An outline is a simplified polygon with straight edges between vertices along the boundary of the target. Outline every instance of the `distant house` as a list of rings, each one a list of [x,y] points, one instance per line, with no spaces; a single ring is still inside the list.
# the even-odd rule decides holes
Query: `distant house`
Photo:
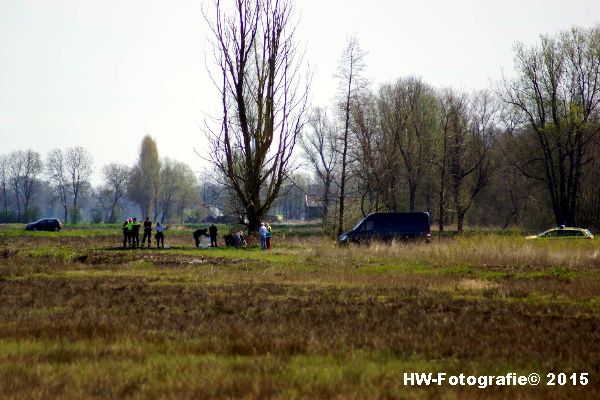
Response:
[[[208,212],[208,216],[202,220],[202,223],[230,224],[238,224],[240,220],[239,217],[229,215],[225,215],[223,211],[218,207],[214,205],[207,205],[206,207]]]
[[[244,222],[239,216],[227,215],[221,215],[223,216],[215,217],[208,216],[203,222],[207,223],[226,224],[231,225],[236,224],[240,224]]]
[[[321,219],[323,215],[324,209],[324,205],[323,207],[322,201],[315,196],[305,195],[305,219],[308,220]]]
[[[220,208],[216,206],[212,205],[208,205],[207,207],[208,215],[215,218],[223,216],[224,214]]]

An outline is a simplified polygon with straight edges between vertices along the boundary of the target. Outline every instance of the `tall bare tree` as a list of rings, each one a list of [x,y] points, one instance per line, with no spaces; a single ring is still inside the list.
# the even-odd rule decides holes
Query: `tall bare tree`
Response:
[[[357,37],[352,37],[348,41],[338,65],[337,77],[339,81],[339,95],[338,105],[342,121],[342,134],[340,139],[341,151],[341,167],[338,212],[338,235],[342,235],[344,228],[344,219],[347,177],[348,167],[348,156],[350,144],[351,114],[352,107],[356,102],[361,91],[365,86],[365,81],[362,76],[365,66],[365,53],[361,48]]]
[[[452,90],[446,89],[439,95],[440,107],[440,112],[439,116],[440,120],[438,136],[436,135],[436,147],[437,157],[434,159],[438,169],[438,229],[440,233],[444,233],[446,221],[448,216],[448,200],[449,196],[448,183],[448,166],[450,137],[453,131],[463,124],[460,117],[461,111],[464,107],[465,99],[460,97]]]
[[[497,130],[497,108],[494,100],[489,92],[479,92],[470,96],[464,116],[459,110],[457,122],[451,136],[449,150],[449,156],[450,166],[449,171],[452,184],[452,193],[457,221],[457,232],[463,232],[465,216],[482,189],[488,184],[491,172],[490,153]],[[465,122],[461,119],[466,116]]]
[[[113,200],[113,193],[110,187],[106,185],[102,185],[97,188],[93,189],[94,197],[96,201],[96,205],[92,210],[92,221],[96,223],[104,222],[107,223],[112,223],[117,222],[114,216],[115,221],[111,221],[111,212]]]
[[[453,210],[457,223],[457,231],[462,232],[464,228],[464,222],[466,214],[481,191],[489,182],[491,171],[491,164],[490,151],[494,143],[494,139],[498,129],[496,121],[497,109],[494,101],[489,92],[482,92],[471,95],[448,89],[441,96],[440,101],[441,117],[440,148],[439,160],[440,170],[439,193],[440,216],[439,221],[440,232],[444,230],[444,221],[447,213],[448,197],[451,197]]]
[[[23,171],[23,151],[14,151],[9,153],[7,157],[8,171],[8,181],[12,190],[14,194],[16,210],[17,210],[17,221],[21,221],[22,212],[22,207],[21,182]]]
[[[207,134],[210,144],[209,159],[222,176],[245,210],[249,231],[254,230],[277,196],[282,184],[289,174],[292,167],[291,156],[299,134],[305,121],[309,80],[303,74],[303,54],[296,42],[296,24],[291,0],[234,0],[231,10],[224,6],[221,1],[216,0],[212,9],[214,17],[205,16],[213,35],[213,50],[218,71],[212,77],[221,94],[222,111],[219,130],[207,128]]]
[[[584,166],[591,162],[590,147],[600,130],[594,120],[598,118],[600,97],[600,25],[590,29],[575,28],[554,37],[542,36],[540,45],[528,48],[519,43],[515,49],[516,79],[504,79],[500,93],[503,99],[521,118],[519,135],[532,135],[535,143],[522,159],[513,158],[513,163],[525,176],[544,183],[549,195],[556,223],[571,225],[575,222],[577,205]]]
[[[8,155],[8,175],[15,197],[17,209],[17,218],[19,221],[30,218],[29,211],[30,202],[34,196],[39,176],[42,171],[43,167],[40,154],[31,150],[24,151],[20,150],[12,152]]]
[[[185,207],[191,203],[190,199],[199,199],[199,187],[197,179],[191,168],[185,163],[166,158],[161,163],[161,169],[160,173],[161,181],[161,187],[158,204],[158,208],[163,222],[169,222],[172,218],[173,214],[177,214],[178,217],[181,217]]]
[[[51,184],[54,189],[62,208],[63,208],[64,222],[68,222],[68,210],[70,194],[70,186],[66,170],[65,159],[63,151],[60,149],[54,149],[48,154],[46,162],[46,174]]]
[[[412,78],[398,79],[394,84],[384,84],[380,89],[378,102],[381,121],[380,124],[386,145],[384,149],[385,158],[389,161],[389,171],[386,182],[388,189],[386,199],[390,210],[399,211],[399,190],[402,177],[406,181],[408,197],[408,209],[413,212],[416,208],[417,192],[423,181],[427,167],[426,163],[431,159],[433,133],[436,129],[437,119],[437,101],[432,88],[425,84],[420,79]]]
[[[326,108],[315,108],[311,114],[309,121],[310,130],[302,137],[301,144],[304,151],[304,156],[313,168],[322,187],[323,194],[321,200],[323,207],[323,218],[327,217],[331,200],[334,181],[334,174],[339,164],[340,153],[337,149],[338,139],[338,133],[336,128],[328,116]]]
[[[8,210],[9,199],[8,198],[8,189],[9,181],[8,168],[9,170],[8,157],[5,155],[0,155],[0,184],[2,196],[2,217],[7,223],[8,215],[9,211]]]
[[[393,169],[389,168],[391,160],[386,155],[390,152],[385,151],[389,146],[385,139],[380,126],[380,116],[376,97],[371,93],[364,93],[352,111],[352,121],[355,138],[351,156],[355,161],[353,175],[358,181],[358,188],[360,196],[360,208],[363,216],[375,211],[380,211],[387,190],[390,174],[394,173]]]
[[[69,177],[70,191],[72,198],[72,205],[71,222],[78,222],[80,213],[78,206],[78,201],[86,187],[89,187],[89,179],[93,171],[93,160],[91,155],[85,148],[78,146],[66,148],[64,159],[64,163],[67,175]]]
[[[22,184],[21,186],[23,195],[24,215],[29,219],[30,203],[34,196],[37,184],[39,180],[39,176],[43,170],[43,165],[41,157],[39,153],[32,150],[26,150],[24,153],[23,163],[24,163],[22,179]]]
[[[127,184],[130,170],[125,164],[111,163],[104,166],[102,170],[102,175],[105,186],[99,190],[99,193],[103,199],[108,199],[101,202],[105,205],[105,221],[111,223],[117,222],[116,220],[120,202],[126,197]]]

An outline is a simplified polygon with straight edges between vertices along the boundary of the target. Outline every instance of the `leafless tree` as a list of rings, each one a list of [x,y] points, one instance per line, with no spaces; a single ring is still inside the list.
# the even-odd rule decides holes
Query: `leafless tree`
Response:
[[[112,223],[116,222],[117,211],[120,203],[126,196],[127,185],[130,169],[125,164],[111,163],[104,166],[102,170],[102,175],[105,186],[99,190],[99,193],[102,197],[102,199],[110,199],[101,201],[103,203],[105,211],[105,221]]]
[[[329,118],[325,108],[317,108],[313,110],[309,122],[310,130],[302,137],[301,144],[304,151],[304,155],[316,174],[318,179],[322,185],[323,194],[321,200],[323,207],[323,218],[327,217],[331,200],[334,181],[334,174],[339,165],[340,152],[337,150],[338,138],[338,133],[336,127]]]
[[[458,126],[462,124],[459,117],[460,111],[463,107],[464,99],[458,96],[450,89],[446,89],[439,95],[440,107],[440,128],[436,142],[436,149],[437,155],[435,162],[438,168],[438,229],[440,233],[444,233],[448,212],[448,199],[449,195],[448,184],[448,172],[449,144],[451,135],[454,129]]]
[[[386,196],[388,187],[387,183],[392,172],[390,165],[391,161],[386,151],[389,147],[380,127],[380,116],[376,98],[370,93],[364,93],[352,110],[352,122],[354,138],[354,143],[352,147],[352,159],[356,161],[354,164],[353,175],[358,181],[358,188],[360,195],[360,206],[362,215],[366,216],[369,212],[379,211],[382,204],[386,202]]]
[[[46,162],[46,174],[57,195],[64,213],[64,217],[63,221],[68,222],[68,205],[70,194],[70,186],[66,171],[65,159],[63,151],[60,149],[55,149],[48,154]]]
[[[350,144],[351,114],[352,107],[355,103],[360,93],[366,87],[366,82],[362,76],[365,68],[365,60],[366,54],[361,48],[358,40],[355,36],[349,39],[345,49],[339,62],[337,77],[339,80],[339,98],[338,105],[342,122],[342,134],[340,139],[341,153],[341,171],[339,180],[340,184],[338,208],[339,213],[338,222],[338,235],[342,235],[344,228],[344,219],[347,177],[348,167],[348,156]]]
[[[382,195],[387,209],[391,211],[399,211],[399,201],[398,197],[402,180],[401,171],[402,158],[400,153],[402,138],[404,136],[410,116],[416,106],[413,101],[409,88],[400,80],[393,84],[385,84],[380,87],[378,98],[378,110],[379,114],[383,146],[380,154],[381,160],[385,160],[386,164],[385,168],[381,171],[383,180]]]
[[[113,192],[109,186],[105,185],[101,185],[101,186],[93,190],[96,201],[96,206],[94,210],[93,208],[92,220],[97,218],[96,222],[100,222],[103,221],[109,223],[113,223],[117,222],[115,217],[113,216],[114,220],[111,222],[111,212],[113,200]],[[95,217],[96,214],[99,217]]]
[[[158,204],[158,209],[162,217],[162,222],[167,222],[171,220],[173,214],[177,213],[180,218],[184,208],[188,205],[195,199],[199,199],[199,187],[197,179],[194,173],[189,166],[181,162],[165,158],[161,163],[161,169],[160,173],[161,183],[161,187]]]
[[[454,192],[454,201],[457,218],[457,230],[462,233],[463,229],[465,216],[476,198],[488,184],[493,169],[490,155],[498,130],[498,110],[496,101],[488,91],[481,91],[471,95],[468,119],[468,125],[463,137],[459,139],[456,131],[451,142],[451,167],[450,171],[453,182]]]
[[[260,220],[270,207],[292,167],[291,156],[306,116],[306,105],[309,80],[303,74],[303,54],[296,42],[296,28],[291,0],[235,0],[231,10],[227,9],[220,0],[215,0],[212,9],[214,17],[205,16],[213,35],[213,53],[219,71],[211,75],[221,95],[222,112],[219,129],[206,128],[210,146],[208,157],[244,208],[248,222],[248,229],[252,231],[256,229]]]
[[[87,150],[79,146],[68,148],[65,150],[64,163],[70,186],[70,191],[72,198],[73,213],[71,215],[71,222],[76,222],[79,218],[78,200],[79,200],[82,190],[89,185],[89,178],[93,171],[92,167],[93,161],[91,154]]]
[[[6,155],[0,155],[0,184],[2,192],[2,204],[3,210],[2,214],[4,219],[8,218],[8,206],[9,202],[8,195],[8,188],[9,182],[8,171],[9,167],[8,158]]]
[[[441,127],[441,140],[442,144],[439,199],[440,207],[440,232],[443,228],[448,194],[452,197],[452,203],[457,220],[457,231],[463,232],[465,215],[472,205],[476,197],[488,183],[491,171],[489,152],[492,147],[497,129],[497,108],[493,99],[488,92],[480,92],[470,96],[464,93],[458,93],[452,90],[446,90],[442,96],[441,101],[442,118]],[[449,192],[445,191],[447,183],[449,187]]]
[[[23,151],[15,151],[8,154],[7,158],[8,170],[8,179],[15,198],[15,204],[17,211],[17,220],[21,222],[21,217],[22,197],[20,188],[23,171]]]
[[[519,43],[515,49],[515,65],[517,76],[513,79],[504,79],[500,93],[501,97],[521,118],[519,135],[533,135],[536,140],[523,159],[512,158],[512,163],[526,176],[545,184],[549,193],[556,223],[572,225],[575,221],[583,167],[592,161],[589,152],[591,145],[600,132],[600,128],[594,121],[600,111],[600,25],[590,29],[573,28],[554,37],[542,36],[540,45],[528,49]]]
[[[12,152],[8,156],[8,179],[14,192],[17,208],[17,218],[20,222],[24,218],[29,218],[29,205],[35,193],[36,184],[43,167],[39,153],[29,150],[24,151],[21,150]]]
[[[398,194],[402,177],[406,180],[409,200],[408,209],[413,212],[416,208],[417,191],[424,180],[427,163],[431,158],[432,138],[437,122],[437,102],[433,89],[423,83],[420,79],[414,78],[398,79],[394,84],[384,84],[380,89],[378,102],[381,121],[380,125],[386,142],[385,156],[389,161],[389,174],[386,185],[389,189],[386,198],[389,210],[399,211]]]

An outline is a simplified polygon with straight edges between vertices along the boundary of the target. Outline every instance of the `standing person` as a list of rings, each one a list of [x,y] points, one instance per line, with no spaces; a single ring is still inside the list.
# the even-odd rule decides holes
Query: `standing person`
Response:
[[[211,224],[210,228],[209,226],[210,244],[211,242],[210,246],[213,247],[217,247],[217,234],[218,230],[216,226],[213,224]]]
[[[271,226],[267,223],[265,223],[267,229],[266,242],[266,246],[267,250],[269,250],[271,249],[272,241],[272,230]]]
[[[123,248],[126,248],[129,236],[128,225],[128,220],[125,220],[122,227],[123,239]]]
[[[208,229],[204,228],[205,229],[198,229],[192,233],[195,241],[196,247],[200,247],[200,237],[202,236],[209,237]]]
[[[139,247],[140,241],[139,243],[140,229],[141,225],[134,216],[133,221],[132,228],[133,242],[133,246],[131,247]]]
[[[262,221],[259,229],[259,233],[261,245],[261,249],[266,252],[267,246],[267,235],[268,231],[264,222],[263,223]]]
[[[127,231],[128,243],[129,247],[133,247],[133,219],[131,218],[129,218],[127,224]]]
[[[155,228],[156,232],[155,236],[157,248],[161,247],[158,245],[161,244],[162,244],[162,248],[164,249],[164,239],[163,228],[160,223],[158,221]]]
[[[152,223],[149,218],[150,217],[147,217],[143,224],[143,229],[144,231],[142,241],[142,248],[144,245],[147,237],[148,244],[147,248],[150,248],[151,244]]]

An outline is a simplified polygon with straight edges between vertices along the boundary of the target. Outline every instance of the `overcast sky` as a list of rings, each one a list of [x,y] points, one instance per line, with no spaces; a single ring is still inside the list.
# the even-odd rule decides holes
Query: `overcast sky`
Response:
[[[44,156],[53,148],[82,145],[92,153],[97,171],[105,164],[115,161],[132,164],[136,158],[142,137],[149,133],[157,142],[160,154],[186,162],[198,172],[205,166],[194,150],[205,152],[205,140],[199,127],[206,116],[218,109],[218,94],[210,82],[205,65],[208,33],[201,12],[202,0],[0,0],[0,155],[14,150],[32,148]],[[510,0],[494,1],[472,0],[413,0],[296,0],[296,10],[300,19],[299,40],[307,45],[306,59],[313,68],[313,105],[328,105],[336,91],[335,69],[349,35],[357,35],[363,49],[368,52],[366,75],[374,85],[413,74],[436,87],[449,86],[464,90],[483,89],[512,69],[513,46],[518,40],[528,45],[536,44],[540,34],[552,34],[576,25],[586,27],[600,23],[600,0]],[[93,183],[99,183],[98,172]]]

